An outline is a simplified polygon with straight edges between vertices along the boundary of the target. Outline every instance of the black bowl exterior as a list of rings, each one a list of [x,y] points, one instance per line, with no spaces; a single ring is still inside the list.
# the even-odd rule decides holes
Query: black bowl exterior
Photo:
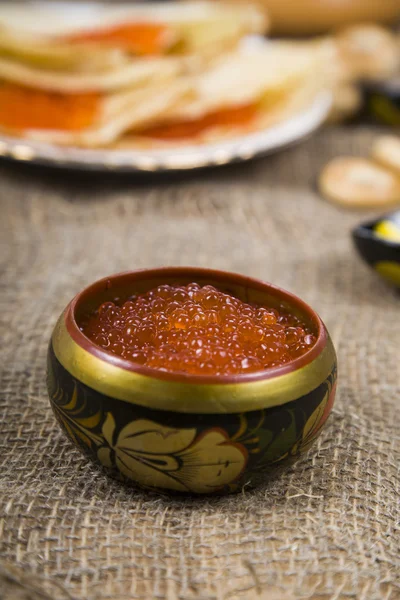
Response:
[[[362,87],[366,112],[377,121],[392,126],[400,126],[400,82],[394,83],[390,81],[380,81],[375,82],[365,82]]]
[[[246,412],[205,414],[187,413],[156,409],[113,398],[91,388],[74,377],[58,360],[51,343],[49,347],[47,385],[52,408],[59,423],[71,440],[94,460],[124,479],[131,480],[146,488],[200,494],[222,493],[236,491],[245,484],[256,483],[262,474],[307,450],[319,434],[331,410],[334,401],[336,385],[336,359],[332,346],[332,366],[319,385],[304,395],[282,405]]]
[[[148,488],[178,492],[205,494],[233,491],[256,480],[265,472],[307,449],[321,431],[333,405],[336,385],[336,354],[326,328],[316,313],[300,299],[271,285],[241,275],[190,267],[167,267],[119,274],[99,280],[78,294],[67,307],[55,326],[48,353],[48,392],[55,415],[70,439],[96,461],[124,478]],[[158,371],[126,361],[101,349],[82,334],[79,325],[80,319],[106,301],[149,290],[163,283],[188,283],[192,281],[213,285],[247,302],[285,308],[303,317],[317,338],[315,345],[305,354],[289,363],[263,372],[228,377],[198,376]]]
[[[390,283],[400,287],[400,243],[389,242],[373,233],[372,225],[359,227],[353,231],[353,239],[359,254],[367,264],[371,267]],[[381,219],[375,222],[377,223],[383,219]]]

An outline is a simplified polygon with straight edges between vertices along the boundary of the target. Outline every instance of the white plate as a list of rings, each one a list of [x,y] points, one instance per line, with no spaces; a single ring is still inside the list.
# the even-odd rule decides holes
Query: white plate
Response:
[[[19,161],[72,169],[104,171],[133,172],[158,172],[188,170],[245,161],[257,157],[273,153],[302,140],[318,128],[325,121],[330,109],[332,100],[330,92],[321,92],[306,110],[281,123],[267,129],[219,143],[192,145],[171,149],[141,151],[135,150],[99,149],[94,150],[60,146],[23,140],[0,135],[0,156]]]

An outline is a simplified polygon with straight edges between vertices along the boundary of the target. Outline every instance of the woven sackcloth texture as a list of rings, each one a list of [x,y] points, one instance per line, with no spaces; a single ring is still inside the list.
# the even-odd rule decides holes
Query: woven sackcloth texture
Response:
[[[400,491],[399,487],[400,431],[399,295],[365,267],[353,251],[350,228],[367,216],[340,209],[321,199],[316,191],[316,175],[325,162],[338,154],[366,154],[375,133],[367,128],[328,128],[295,148],[249,164],[166,179],[73,174],[9,164],[0,165],[1,239],[1,453],[0,534],[1,538],[0,599],[50,599],[113,600],[164,598],[168,600],[313,599],[399,600],[400,596]],[[241,272],[273,282],[300,295],[322,315],[332,335],[339,357],[339,391],[333,413],[316,445],[294,465],[261,486],[225,498],[174,498],[138,491],[110,479],[77,451],[58,428],[49,406],[45,385],[45,361],[48,341],[57,316],[77,290],[101,276],[119,271],[164,264],[200,265]]]

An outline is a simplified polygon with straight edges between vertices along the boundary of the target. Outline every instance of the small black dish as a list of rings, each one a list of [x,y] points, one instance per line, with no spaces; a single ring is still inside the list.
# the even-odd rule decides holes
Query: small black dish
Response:
[[[376,271],[386,280],[400,288],[400,238],[396,239],[397,235],[397,229],[400,235],[400,211],[386,215],[375,220],[360,225],[353,230],[352,235],[355,245],[360,255],[365,261],[369,265]]]
[[[365,112],[375,120],[379,122],[384,123],[390,126],[400,126],[400,74],[398,77],[385,80],[363,82],[361,87],[363,95],[363,103],[365,108]]]

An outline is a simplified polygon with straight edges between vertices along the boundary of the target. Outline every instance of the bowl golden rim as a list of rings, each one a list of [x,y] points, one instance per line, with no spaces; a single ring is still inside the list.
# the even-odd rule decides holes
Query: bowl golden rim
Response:
[[[154,409],[190,413],[234,413],[278,406],[294,400],[308,393],[320,385],[329,375],[336,363],[336,356],[332,343],[323,323],[315,312],[299,298],[274,286],[244,276],[212,270],[180,267],[145,270],[119,274],[97,281],[77,295],[62,314],[55,328],[52,338],[52,346],[57,359],[66,370],[78,380],[99,392],[114,398]],[[271,293],[301,309],[312,320],[318,331],[318,338],[314,347],[306,354],[286,366],[245,376],[223,377],[182,376],[153,370],[128,362],[98,348],[81,332],[75,318],[76,307],[87,295],[100,290],[108,290],[115,280],[156,277],[162,278],[168,273],[169,277],[193,276],[193,280],[204,278],[234,282],[241,286],[255,287],[262,291]]]
[[[55,328],[52,339],[52,346],[57,360],[72,376],[89,387],[109,397],[154,409],[175,412],[205,414],[245,412],[278,406],[297,399],[315,389],[329,376],[336,362],[336,356],[329,334],[327,338],[327,344],[315,360],[299,369],[274,378],[238,383],[227,383],[210,384],[170,381],[146,376],[133,371],[123,369],[109,361],[104,361],[80,346],[73,340],[65,324],[64,312]]]
[[[247,382],[273,378],[298,369],[313,361],[326,346],[326,330],[321,320],[315,311],[300,298],[287,291],[265,282],[234,273],[194,267],[162,267],[153,269],[146,269],[115,274],[97,281],[87,287],[75,296],[66,310],[65,320],[68,331],[76,343],[105,362],[110,362],[122,369],[159,379],[178,382],[226,384]],[[166,372],[140,365],[114,355],[100,348],[82,333],[77,322],[76,316],[82,304],[105,293],[109,294],[114,287],[115,291],[133,284],[138,285],[140,281],[157,280],[161,282],[186,279],[190,281],[198,281],[204,283],[212,281],[214,285],[235,287],[246,290],[246,300],[251,301],[249,296],[257,292],[265,294],[301,313],[313,325],[317,339],[315,345],[305,354],[285,365],[249,374],[225,376],[190,375],[183,373]]]

